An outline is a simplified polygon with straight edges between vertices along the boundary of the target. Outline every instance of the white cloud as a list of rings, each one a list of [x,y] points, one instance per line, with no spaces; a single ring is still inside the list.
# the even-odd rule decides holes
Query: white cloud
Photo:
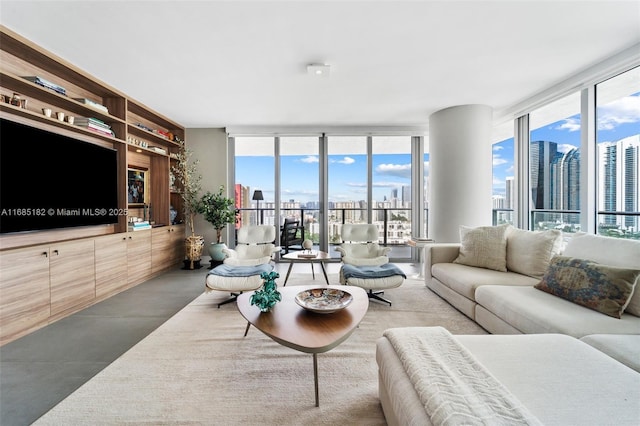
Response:
[[[311,156],[311,155],[306,157],[301,160],[300,161],[304,163],[317,163],[319,162],[319,158],[316,156]]]
[[[564,122],[555,129],[560,130],[567,130],[570,132],[579,131],[580,129],[580,119],[576,118],[569,118],[562,121]]]
[[[508,160],[504,159],[497,155],[496,155],[494,156],[493,157],[493,165],[494,167],[509,163],[508,162]]]
[[[382,175],[387,175],[400,177],[410,179],[411,177],[411,165],[409,164],[399,165],[401,164],[382,164],[376,167],[376,172]]]
[[[499,151],[504,149],[504,147],[496,144],[494,144],[493,147],[493,151]]]
[[[640,121],[640,95],[636,96],[629,96],[618,99],[598,108],[597,114],[598,120],[598,130],[611,130],[619,125],[627,123],[632,123]]]
[[[336,162],[343,164],[349,165],[355,163],[355,159],[354,159],[350,157],[345,157],[341,160],[339,160]]]
[[[558,144],[557,146],[557,150],[562,153],[566,153],[570,151],[572,149],[576,148],[576,146],[569,144]]]

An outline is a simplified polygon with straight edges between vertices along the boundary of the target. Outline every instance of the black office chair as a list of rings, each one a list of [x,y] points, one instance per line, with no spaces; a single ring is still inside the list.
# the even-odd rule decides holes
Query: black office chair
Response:
[[[286,255],[291,250],[303,250],[302,243],[304,240],[304,226],[300,226],[300,221],[293,219],[285,218],[284,224],[282,228],[280,244]]]

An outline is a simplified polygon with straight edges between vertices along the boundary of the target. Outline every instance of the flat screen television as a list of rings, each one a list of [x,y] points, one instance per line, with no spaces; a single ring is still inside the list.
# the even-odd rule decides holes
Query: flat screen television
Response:
[[[0,234],[75,227],[114,224],[118,222],[118,201],[117,151],[74,138],[32,127],[5,119],[0,119]]]

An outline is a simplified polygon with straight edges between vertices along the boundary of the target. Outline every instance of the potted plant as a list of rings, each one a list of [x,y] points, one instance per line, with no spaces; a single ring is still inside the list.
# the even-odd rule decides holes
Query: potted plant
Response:
[[[234,200],[225,196],[223,184],[221,185],[217,193],[206,192],[200,199],[200,211],[206,220],[213,225],[216,231],[216,241],[212,242],[209,248],[209,252],[213,261],[220,261],[224,260],[224,254],[221,250],[227,246],[222,243],[222,231],[227,224],[232,224],[236,222],[236,218],[237,212],[234,205]]]
[[[186,149],[176,155],[176,162],[171,168],[174,177],[180,188],[183,205],[183,214],[191,233],[185,240],[186,257],[188,264],[185,260],[185,269],[195,269],[200,267],[199,264],[204,244],[204,237],[200,235],[195,235],[194,220],[196,214],[201,213],[202,209],[201,201],[198,195],[201,190],[201,183],[202,177],[198,172],[197,168],[199,161],[197,160],[189,161],[193,151]]]

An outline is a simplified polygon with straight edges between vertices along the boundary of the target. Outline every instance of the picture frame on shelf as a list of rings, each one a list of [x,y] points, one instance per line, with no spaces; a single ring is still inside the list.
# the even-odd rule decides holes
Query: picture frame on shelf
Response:
[[[149,203],[149,193],[148,189],[149,181],[149,174],[148,170],[140,169],[128,168],[127,181],[127,193],[128,205],[133,207],[137,206],[141,207]]]

